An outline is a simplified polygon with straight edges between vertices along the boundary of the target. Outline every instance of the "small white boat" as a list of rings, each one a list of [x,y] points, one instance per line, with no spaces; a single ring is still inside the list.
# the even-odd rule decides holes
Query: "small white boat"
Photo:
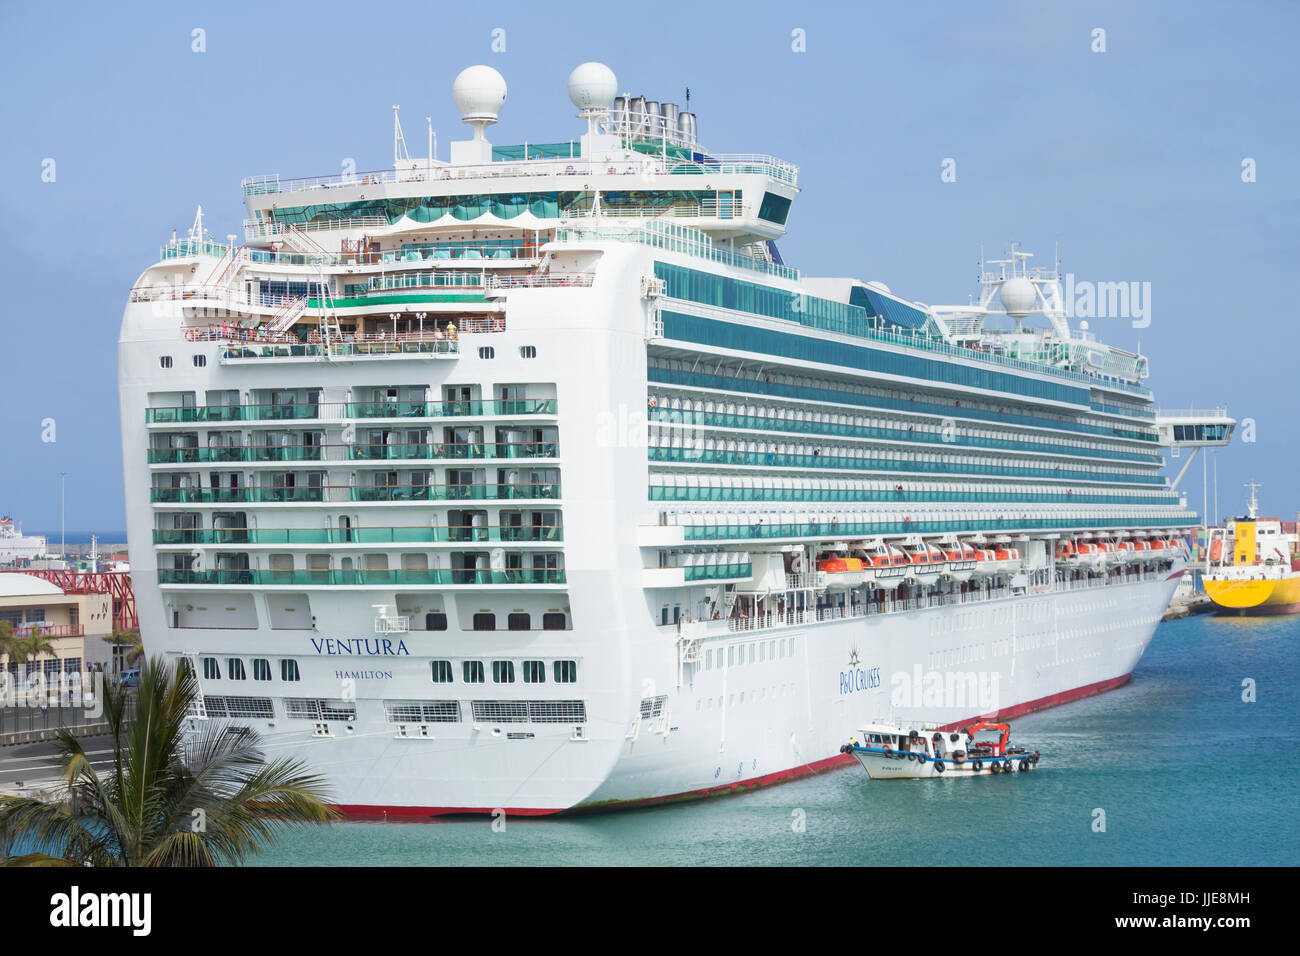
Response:
[[[865,725],[850,742],[841,747],[841,753],[851,754],[859,761],[872,779],[902,778],[963,777],[985,774],[1027,772],[1035,769],[1039,760],[1039,752],[1010,746],[1010,725],[981,721],[963,730],[942,732],[929,725],[920,730],[884,723]],[[996,731],[994,738],[976,736],[986,731]]]

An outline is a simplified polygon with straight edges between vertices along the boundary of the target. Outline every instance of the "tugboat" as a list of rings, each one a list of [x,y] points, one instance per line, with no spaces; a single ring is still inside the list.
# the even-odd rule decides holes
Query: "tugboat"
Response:
[[[852,754],[862,765],[871,779],[906,778],[926,778],[944,776],[966,777],[975,775],[1026,772],[1035,769],[1040,758],[1038,751],[1029,752],[1024,748],[1010,746],[1010,727],[1006,724],[981,721],[961,731],[940,732],[933,725],[923,726],[920,730],[887,723],[875,723],[864,726],[850,742],[841,747],[841,753]],[[995,738],[977,738],[976,734],[988,731],[999,732]]]

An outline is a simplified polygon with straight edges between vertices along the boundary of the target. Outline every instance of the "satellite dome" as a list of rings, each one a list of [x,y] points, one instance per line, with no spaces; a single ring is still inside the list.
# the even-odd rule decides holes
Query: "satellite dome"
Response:
[[[1034,310],[1037,302],[1036,290],[1032,282],[1024,276],[1014,276],[1003,282],[1000,291],[1000,301],[1007,314],[1015,318],[1022,318]]]
[[[575,68],[568,77],[568,95],[575,106],[581,111],[606,109],[613,101],[617,92],[617,81],[614,72],[603,64],[596,62],[586,62]]]
[[[460,71],[453,84],[453,98],[464,122],[484,122],[491,123],[497,121],[499,110],[506,100],[507,86],[505,80],[497,70],[485,65],[475,65]]]

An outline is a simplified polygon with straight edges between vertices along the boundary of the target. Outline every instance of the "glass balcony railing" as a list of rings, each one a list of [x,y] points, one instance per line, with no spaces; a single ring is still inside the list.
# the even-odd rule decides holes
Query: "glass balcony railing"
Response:
[[[399,460],[553,458],[558,455],[557,443],[551,442],[502,443],[391,444],[356,444],[349,447],[348,457],[353,460]]]
[[[1165,480],[1160,474],[1133,475],[1059,468],[1039,468],[995,465],[984,463],[937,462],[898,458],[849,458],[826,455],[792,454],[777,452],[747,452],[707,449],[664,447],[649,447],[649,461],[707,464],[808,468],[839,470],[1002,476],[1048,479],[1070,479],[1140,484],[1163,484]]]
[[[158,584],[175,585],[315,586],[320,587],[348,586],[487,585],[553,585],[566,583],[565,569],[541,569],[522,568],[499,570],[458,569],[333,570],[212,569],[208,570],[158,569]]]
[[[525,399],[521,400],[485,400],[414,402],[359,402],[348,403],[346,412],[347,418],[431,418],[477,416],[555,415],[557,411],[556,399]]]
[[[949,449],[969,447],[1014,450],[1035,453],[1054,453],[1086,457],[1159,464],[1160,456],[1149,453],[1127,452],[1096,448],[1088,444],[1071,444],[990,438],[983,436],[955,434],[946,439],[941,431],[926,431],[904,428],[861,426],[836,422],[664,408],[650,408],[647,413],[651,421],[711,427],[812,434],[933,444]]]
[[[539,499],[558,498],[560,494],[559,483],[534,483],[494,484],[480,484],[355,486],[350,489],[351,500],[361,502],[451,500],[518,499]]]
[[[238,421],[243,419],[244,406],[234,405],[216,405],[212,406],[165,407],[146,409],[146,423],[192,423]]]
[[[432,485],[369,485],[353,486],[206,488],[151,488],[151,502],[158,503],[189,504],[316,502],[332,501],[379,502],[453,500],[502,500],[557,499],[560,495],[560,485],[556,482],[509,483]]]
[[[320,418],[322,409],[335,416],[341,411],[348,418],[435,418],[493,416],[557,415],[556,399],[522,399],[518,400],[418,401],[371,402],[226,405],[146,408],[146,424],[176,424],[237,421],[308,420]]]
[[[1024,425],[1070,431],[1110,438],[1124,438],[1156,444],[1157,438],[1154,428],[1139,431],[1115,427],[1103,427],[1072,419],[1019,414],[964,404],[960,406],[917,400],[915,396],[897,397],[834,387],[829,383],[822,387],[782,382],[769,382],[733,376],[655,367],[651,367],[646,374],[650,382],[738,392],[764,396],[833,403],[861,408],[932,414],[956,418],[981,420],[1003,425]]]
[[[179,545],[296,544],[307,545],[413,543],[512,542],[558,542],[563,540],[563,529],[557,526],[463,526],[359,527],[348,529],[227,528],[223,529],[154,529],[153,543],[159,545]]]
[[[697,565],[684,567],[685,581],[714,580],[736,578],[748,578],[753,576],[752,563],[732,563],[716,565]]]
[[[325,500],[323,487],[243,487],[237,488],[157,488],[151,489],[151,501],[157,503],[200,504],[214,503],[321,502]]]
[[[150,464],[224,463],[239,462],[292,462],[325,460],[324,445],[297,445],[279,446],[252,445],[233,447],[209,447],[149,449],[148,460]]]
[[[797,502],[894,503],[920,503],[963,502],[975,504],[1058,503],[1118,505],[1171,505],[1177,503],[1177,495],[1169,493],[1150,495],[1108,495],[982,491],[972,492],[933,490],[913,491],[884,490],[865,488],[801,488],[736,486],[700,487],[669,485],[650,485],[649,490],[650,501],[669,501]]]

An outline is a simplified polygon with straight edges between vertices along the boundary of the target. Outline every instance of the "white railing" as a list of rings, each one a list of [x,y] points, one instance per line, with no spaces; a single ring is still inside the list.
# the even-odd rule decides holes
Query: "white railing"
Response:
[[[409,631],[410,617],[405,615],[394,616],[382,615],[374,618],[374,633],[405,633]]]
[[[578,210],[568,209],[563,211],[561,218],[601,219],[605,218],[622,219],[650,219],[657,218],[676,219],[709,218],[737,219],[747,217],[750,213],[750,204],[744,201],[720,202],[681,203],[665,206],[612,206],[602,203],[598,210],[593,207]]]
[[[920,610],[939,607],[979,603],[1024,595],[1024,589],[982,587],[975,591],[931,594],[899,599],[888,596],[881,602],[859,602],[855,604],[773,612],[759,612],[752,615],[728,617],[725,628],[732,633],[802,625],[812,623]],[[1121,569],[1098,577],[1078,580],[1058,579],[1041,593],[1075,590],[1162,580],[1163,571],[1132,570],[1127,572]],[[702,633],[720,629],[720,622],[700,622]]]
[[[490,275],[486,277],[485,287],[491,289],[583,287],[590,287],[594,280],[594,273],[567,273],[562,275],[544,274],[516,276],[500,276]]]
[[[1209,409],[1175,409],[1171,410],[1159,409],[1155,410],[1157,420],[1183,418],[1194,419],[1217,418],[1229,418],[1226,406]]]
[[[457,166],[439,164],[418,168],[283,179],[275,175],[247,177],[241,183],[245,196],[397,183],[412,183],[470,179],[605,174],[619,175],[748,174],[765,175],[793,185],[797,182],[798,166],[775,157],[761,154],[703,154],[701,159],[666,158],[652,154],[638,154],[635,158],[599,162],[576,155],[570,157],[509,160]]]
[[[387,218],[382,216],[366,216],[312,221],[301,223],[290,223],[277,220],[245,219],[244,224],[245,241],[259,239],[291,237],[295,230],[304,233],[355,230],[373,230],[387,227],[389,223]],[[316,254],[315,250],[304,254],[309,255]],[[334,255],[327,253],[320,253],[324,255]]]

